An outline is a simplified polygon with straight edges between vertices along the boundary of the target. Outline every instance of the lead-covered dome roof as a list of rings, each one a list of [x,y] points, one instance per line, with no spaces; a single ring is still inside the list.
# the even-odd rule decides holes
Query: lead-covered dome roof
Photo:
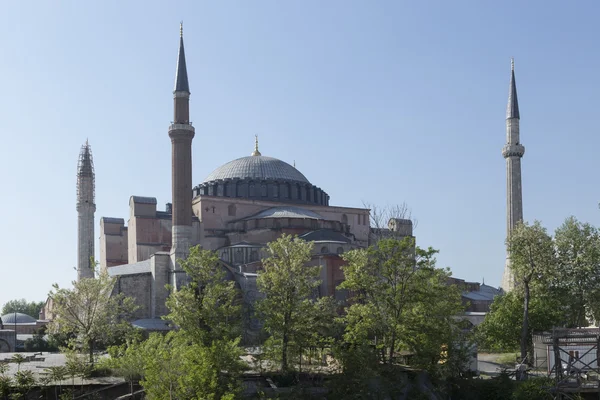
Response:
[[[28,315],[21,313],[16,312],[18,313],[10,313],[3,315],[0,317],[2,320],[3,324],[22,324],[35,323],[36,319]]]
[[[214,170],[203,182],[208,182],[223,179],[248,179],[265,180],[269,179],[294,182],[309,183],[308,179],[297,169],[285,162],[275,158],[260,155],[258,156],[249,156],[236,159],[225,164]]]
[[[263,156],[258,149],[258,139],[256,138],[254,151],[249,156],[236,159],[225,164],[216,169],[200,184],[193,188],[193,196],[209,196],[239,198],[276,202],[324,205],[329,205],[329,197],[325,191],[309,182],[307,178],[293,166],[276,158]],[[236,213],[232,209],[231,213]]]

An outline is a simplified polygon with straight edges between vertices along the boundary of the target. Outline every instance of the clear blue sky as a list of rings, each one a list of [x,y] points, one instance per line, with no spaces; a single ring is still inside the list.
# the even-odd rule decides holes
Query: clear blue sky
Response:
[[[129,195],[156,196],[161,208],[170,200],[170,143],[166,130],[172,118],[172,96],[180,22],[183,18],[189,77],[192,94],[191,115],[197,132],[193,144],[193,180],[196,185],[218,165],[252,152],[254,134],[259,134],[261,152],[295,164],[313,183],[327,190],[334,205],[359,206],[365,201],[381,205],[407,202],[420,222],[416,234],[419,245],[439,248],[438,265],[450,267],[456,277],[499,285],[504,263],[505,209],[505,162],[500,153],[505,140],[505,118],[511,55],[515,58],[521,118],[521,139],[527,150],[523,162],[524,215],[527,220],[540,219],[552,232],[569,214],[598,225],[600,221],[598,174],[600,59],[598,49],[600,5],[593,1],[300,1],[167,2],[161,1],[4,2],[0,14],[0,170],[3,254],[0,269],[0,304],[14,298],[44,300],[54,281],[65,287],[75,278],[76,248],[75,172],[79,149],[88,137],[94,153],[97,182],[96,238],[101,215],[128,218]]]

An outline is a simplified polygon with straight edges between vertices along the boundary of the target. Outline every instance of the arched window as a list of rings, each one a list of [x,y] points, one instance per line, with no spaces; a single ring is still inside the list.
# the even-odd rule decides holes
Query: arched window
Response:
[[[236,216],[236,208],[235,204],[230,204],[228,207],[228,215],[231,216]]]
[[[258,261],[258,254],[257,250],[252,250],[250,254],[250,262]]]
[[[346,214],[343,214],[341,218],[341,222],[344,224],[348,224],[348,218]]]
[[[249,197],[254,197],[255,195],[255,188],[254,184],[250,184],[249,187]]]
[[[321,253],[325,254],[329,252],[328,249],[328,247],[327,246],[323,246],[321,249]]]
[[[261,187],[261,195],[262,197],[266,197],[267,195],[267,186],[264,184],[262,184]]]
[[[336,254],[342,254],[343,252],[343,247],[339,246],[341,247],[338,247],[336,252],[338,253]]]
[[[279,197],[279,184],[277,183],[275,183],[273,187],[273,197]]]

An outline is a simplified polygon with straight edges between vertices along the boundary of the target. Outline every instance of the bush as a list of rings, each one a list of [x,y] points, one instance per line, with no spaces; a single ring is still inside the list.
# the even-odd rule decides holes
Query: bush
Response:
[[[48,342],[40,335],[34,335],[34,337],[25,341],[24,346],[25,351],[30,352],[40,352],[44,351],[48,352],[57,351],[59,349],[52,344]]]
[[[555,398],[551,394],[549,389],[555,385],[554,381],[549,378],[533,378],[519,383],[516,388],[513,394],[513,400],[551,400]]]

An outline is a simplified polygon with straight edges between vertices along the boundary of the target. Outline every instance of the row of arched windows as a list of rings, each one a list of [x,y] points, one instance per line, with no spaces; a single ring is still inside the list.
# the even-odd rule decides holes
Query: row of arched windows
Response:
[[[253,198],[259,197],[270,198],[276,198],[305,201],[318,204],[328,204],[328,197],[326,193],[320,189],[310,184],[292,183],[279,183],[275,182],[270,184],[244,181],[234,181],[232,182],[213,182],[199,186],[194,189],[194,196],[199,195],[206,195],[224,197],[240,197],[244,198],[248,197]]]

